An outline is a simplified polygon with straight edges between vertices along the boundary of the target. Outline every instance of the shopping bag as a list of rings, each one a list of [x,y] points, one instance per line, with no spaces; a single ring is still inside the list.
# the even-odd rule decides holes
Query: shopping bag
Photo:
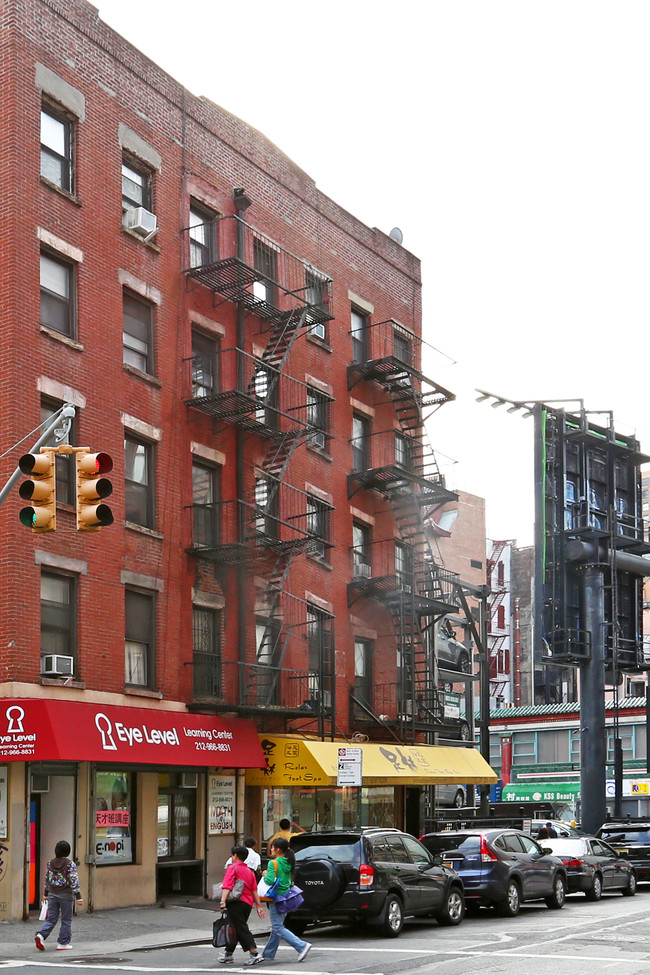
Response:
[[[235,941],[235,930],[224,911],[220,917],[213,922],[213,928],[212,945],[217,948],[224,948],[228,943],[232,945]]]
[[[42,921],[46,920],[47,916],[48,908],[48,902],[46,898],[41,902],[41,906],[39,916],[39,920]]]
[[[258,882],[258,893],[261,900],[270,901],[274,901],[278,894],[278,890],[280,881],[278,877],[276,877],[272,884],[268,885],[264,877]]]
[[[276,897],[275,902],[277,913],[284,914],[296,910],[304,901],[302,889],[293,884],[287,892]]]

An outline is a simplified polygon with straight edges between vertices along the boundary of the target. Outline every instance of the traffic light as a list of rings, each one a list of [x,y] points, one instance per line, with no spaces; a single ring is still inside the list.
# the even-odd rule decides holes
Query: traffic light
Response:
[[[19,514],[20,522],[35,532],[55,531],[56,526],[56,451],[52,448],[41,448],[40,454],[24,454],[19,461],[19,468],[24,473],[30,475],[30,480],[22,482],[19,488],[19,496],[24,500],[31,501],[31,505],[22,508]]]
[[[76,510],[78,531],[95,531],[104,526],[112,524],[114,520],[111,508],[100,501],[112,494],[113,488],[112,482],[103,475],[111,472],[113,465],[112,458],[105,452],[92,453],[82,448],[75,451],[76,467]]]

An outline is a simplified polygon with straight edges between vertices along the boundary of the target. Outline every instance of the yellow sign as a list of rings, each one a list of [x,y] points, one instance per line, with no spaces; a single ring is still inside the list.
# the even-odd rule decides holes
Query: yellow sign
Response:
[[[497,781],[497,775],[474,748],[424,745],[406,745],[389,743],[362,743],[363,786],[396,785],[420,785],[441,783],[458,784],[489,784]],[[260,739],[266,762],[265,769],[246,769],[246,784],[272,787],[309,786],[336,786],[337,780],[339,747],[344,743],[297,739],[262,735]]]

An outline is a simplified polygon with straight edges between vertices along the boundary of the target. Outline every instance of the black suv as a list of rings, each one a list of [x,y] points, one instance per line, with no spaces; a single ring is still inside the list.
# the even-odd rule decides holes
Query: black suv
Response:
[[[462,921],[465,911],[463,883],[454,871],[436,862],[427,849],[414,837],[396,829],[368,827],[341,831],[296,834],[290,839],[296,858],[295,883],[303,890],[304,904],[289,915],[287,924],[295,933],[302,933],[308,924],[326,921],[341,923],[365,922],[378,927],[386,937],[398,937],[406,916],[433,915],[441,925],[457,925]]]
[[[628,822],[607,822],[598,831],[597,835],[615,849],[617,853],[632,863],[636,870],[638,881],[650,882],[650,820],[632,820]]]

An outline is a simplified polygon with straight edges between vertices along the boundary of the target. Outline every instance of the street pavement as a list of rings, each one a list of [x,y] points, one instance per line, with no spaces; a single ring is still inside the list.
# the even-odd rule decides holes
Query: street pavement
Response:
[[[45,943],[45,952],[41,952],[35,947],[34,937],[41,925],[36,911],[32,913],[28,921],[0,921],[0,959],[43,959],[53,954],[59,959],[113,956],[127,952],[188,944],[209,943],[212,935],[212,921],[221,914],[214,902],[201,899],[167,898],[158,905],[95,911],[74,916],[72,926],[72,950],[60,953],[56,948],[57,927]],[[249,924],[261,950],[270,930],[268,916],[262,921],[253,907]]]

